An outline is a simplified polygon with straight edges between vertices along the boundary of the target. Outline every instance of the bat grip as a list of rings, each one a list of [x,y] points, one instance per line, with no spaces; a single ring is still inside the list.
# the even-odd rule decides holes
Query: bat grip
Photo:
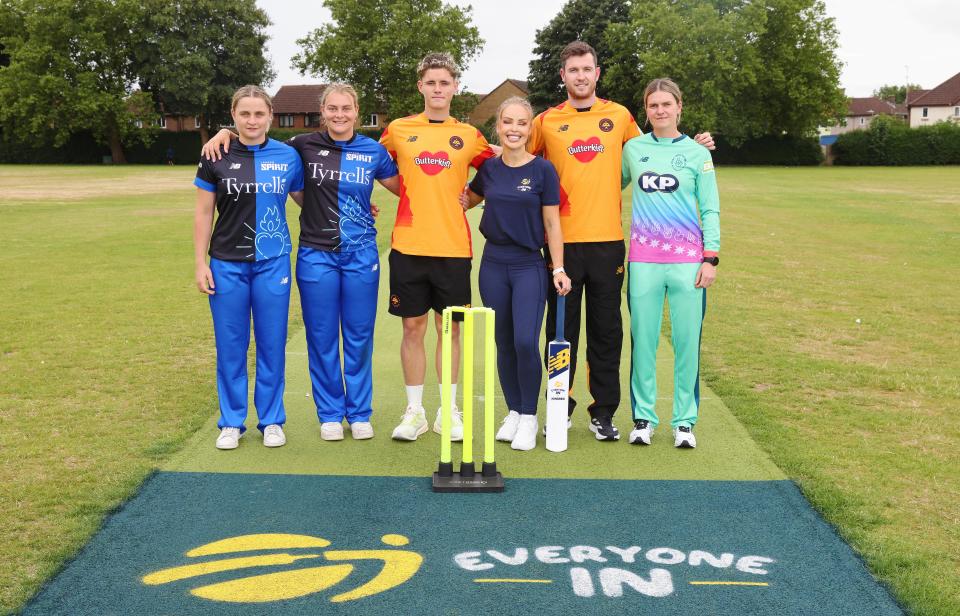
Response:
[[[556,304],[556,335],[555,340],[560,341],[564,340],[565,310],[565,296],[557,295]]]

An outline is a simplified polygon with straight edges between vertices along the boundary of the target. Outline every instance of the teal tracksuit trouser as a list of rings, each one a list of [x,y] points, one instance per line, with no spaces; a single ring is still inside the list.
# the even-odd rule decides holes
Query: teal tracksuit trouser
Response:
[[[664,297],[668,299],[675,361],[674,368],[674,387],[672,427],[687,426],[691,427],[697,422],[699,402],[699,361],[702,324],[706,306],[706,290],[693,286],[701,263],[674,263],[668,264],[631,262],[628,266],[628,300],[631,324],[631,402],[634,420],[648,420],[653,427],[660,423],[655,411],[656,395],[656,354],[661,331]]]

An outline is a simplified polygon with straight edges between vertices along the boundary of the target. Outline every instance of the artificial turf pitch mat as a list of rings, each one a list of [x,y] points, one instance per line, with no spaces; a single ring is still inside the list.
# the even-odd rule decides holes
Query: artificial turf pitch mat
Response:
[[[513,479],[503,495],[431,494],[427,478],[186,473],[162,472],[149,479],[137,497],[115,514],[82,553],[28,607],[26,614],[513,614],[519,611],[554,614],[792,614],[881,615],[901,613],[884,590],[876,584],[847,546],[814,514],[791,482],[569,480]],[[284,555],[305,557],[204,573],[196,565]],[[254,533],[262,536],[226,550],[207,549],[210,554],[186,555],[203,545]],[[349,594],[373,581],[376,593],[353,599]],[[269,535],[301,536],[308,539],[278,539]],[[318,545],[298,548],[311,537]],[[380,588],[409,576],[395,587]]]
[[[672,364],[668,344],[663,341],[658,370],[661,392],[657,410],[664,422],[649,447],[628,446],[629,412],[622,408],[616,419],[625,440],[599,444],[586,427],[586,411],[577,409],[568,451],[557,455],[544,449],[515,453],[504,443],[497,444],[497,461],[508,482],[504,494],[432,494],[429,477],[436,465],[440,441],[431,431],[412,444],[388,439],[404,405],[398,356],[400,324],[381,310],[376,335],[373,441],[322,442],[311,398],[303,333],[295,334],[288,345],[286,447],[265,449],[255,428],[247,433],[235,452],[215,451],[215,418],[101,528],[101,532],[25,607],[25,614],[101,615],[302,614],[505,614],[533,610],[538,613],[655,614],[806,614],[881,615],[902,613],[885,589],[875,582],[853,552],[813,510],[710,390],[703,386],[697,450],[674,450],[668,424]],[[431,421],[439,396],[429,368],[425,401]],[[584,367],[575,381],[575,394],[585,405]],[[380,303],[386,305],[387,272],[382,272]],[[479,441],[482,400],[476,400],[476,435]],[[626,380],[629,343],[625,343],[622,374]],[[435,343],[431,326],[427,342],[428,355]],[[498,418],[505,412],[498,392]]]

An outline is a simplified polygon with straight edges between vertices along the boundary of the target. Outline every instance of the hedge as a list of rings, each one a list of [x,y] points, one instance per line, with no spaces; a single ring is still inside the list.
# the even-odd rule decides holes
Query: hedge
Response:
[[[732,146],[722,135],[715,135],[716,149],[711,153],[715,163],[723,165],[762,165],[785,166],[808,166],[821,164],[824,159],[822,151],[816,138],[797,137],[788,135],[780,136],[767,136],[751,139],[736,147]]]
[[[942,122],[929,126],[910,128],[907,124],[885,116],[876,117],[866,130],[859,130],[841,134],[833,146],[836,165],[887,165],[891,166],[960,164],[960,125],[948,122]]]

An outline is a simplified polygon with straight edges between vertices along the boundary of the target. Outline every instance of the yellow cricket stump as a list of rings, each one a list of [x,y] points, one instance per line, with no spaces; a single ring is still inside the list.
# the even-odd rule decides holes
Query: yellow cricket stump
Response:
[[[498,492],[504,490],[503,477],[496,469],[494,449],[495,436],[494,399],[494,370],[496,353],[494,336],[495,314],[492,309],[485,307],[446,307],[442,313],[441,370],[441,450],[438,470],[433,476],[433,490],[439,492]],[[463,445],[460,471],[455,473],[453,469],[451,448],[452,378],[452,331],[453,313],[464,313],[463,376]],[[474,357],[474,318],[477,313],[484,316],[484,455],[481,474],[477,476],[473,458],[473,379]]]

